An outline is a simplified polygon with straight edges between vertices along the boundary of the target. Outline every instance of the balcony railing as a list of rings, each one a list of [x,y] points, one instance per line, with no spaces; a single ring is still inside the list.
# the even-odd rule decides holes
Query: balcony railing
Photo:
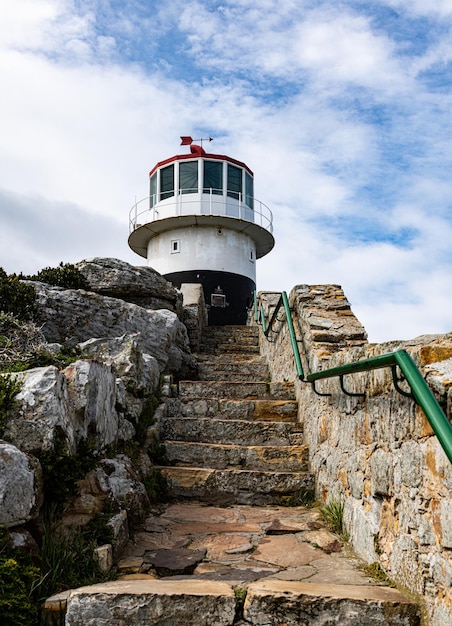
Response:
[[[129,215],[129,233],[133,232],[138,227],[151,222],[168,218],[192,215],[209,215],[230,217],[250,222],[258,225],[271,233],[273,232],[273,216],[271,210],[263,203],[256,199],[243,198],[242,194],[232,192],[228,195],[219,190],[211,189],[206,189],[201,192],[197,190],[184,190],[176,194],[172,191],[165,192],[160,195],[160,200],[155,196],[148,196],[137,202],[131,209]]]

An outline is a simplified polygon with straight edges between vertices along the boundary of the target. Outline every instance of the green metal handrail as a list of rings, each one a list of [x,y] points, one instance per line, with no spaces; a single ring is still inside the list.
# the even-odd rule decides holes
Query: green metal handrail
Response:
[[[278,312],[283,305],[286,316],[298,378],[302,381],[312,383],[315,391],[315,381],[336,377],[340,377],[342,390],[347,393],[343,386],[343,376],[355,373],[373,370],[391,366],[394,384],[398,392],[412,397],[422,409],[433,431],[437,437],[449,460],[452,464],[452,426],[410,355],[405,350],[401,350],[309,374],[304,378],[303,370],[292,320],[291,312],[286,291],[282,293],[267,327],[263,306],[258,310],[257,297],[255,293],[255,318],[257,323],[261,322],[264,333],[267,338],[277,317]],[[398,386],[398,380],[396,374],[396,365],[400,369],[411,390],[410,395]],[[364,395],[362,394],[348,394],[352,395]]]
[[[394,352],[364,360],[309,374],[306,378],[307,382],[313,383],[318,380],[360,372],[372,370],[390,366],[398,366],[410,387],[414,399],[421,408],[451,463],[452,463],[452,426],[410,355],[404,350],[399,350]]]
[[[284,290],[281,295],[270,319],[267,326],[267,323],[265,317],[265,312],[263,306],[258,309],[257,297],[255,291],[255,319],[257,323],[261,322],[263,331],[266,337],[273,331],[272,327],[282,306],[283,306],[288,326],[292,349],[296,367],[297,375],[302,381],[304,378],[304,374],[297,341],[293,324],[289,302],[287,294]]]

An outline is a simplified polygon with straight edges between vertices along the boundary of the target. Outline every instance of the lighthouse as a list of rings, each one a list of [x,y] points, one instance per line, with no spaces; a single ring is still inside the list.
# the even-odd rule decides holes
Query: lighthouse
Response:
[[[245,324],[249,304],[256,286],[256,261],[271,251],[274,246],[272,213],[268,207],[254,197],[254,176],[247,164],[230,157],[206,152],[202,145],[194,144],[192,137],[182,137],[181,145],[189,146],[189,152],[171,157],[156,164],[150,172],[150,194],[131,208],[129,224],[129,246],[137,254],[147,259],[147,263],[178,288],[184,283],[198,283],[202,285],[208,312],[209,325]]]

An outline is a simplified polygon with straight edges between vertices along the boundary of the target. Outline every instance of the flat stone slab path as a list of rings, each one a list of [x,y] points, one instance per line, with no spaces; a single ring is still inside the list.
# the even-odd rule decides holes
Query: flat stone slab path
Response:
[[[135,578],[165,578],[169,576],[171,580],[196,579],[227,582],[232,585],[244,585],[263,578],[324,584],[379,585],[359,569],[359,562],[342,543],[339,537],[328,530],[322,521],[318,510],[301,507],[256,506],[234,505],[223,508],[190,502],[159,505],[137,530],[118,564],[118,576],[131,575]]]

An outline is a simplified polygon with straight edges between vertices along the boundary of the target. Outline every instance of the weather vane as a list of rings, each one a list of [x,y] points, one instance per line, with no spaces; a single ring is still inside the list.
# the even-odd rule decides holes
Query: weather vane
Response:
[[[206,138],[194,139],[190,136],[181,136],[181,144],[179,145],[190,145],[194,142],[200,142],[202,148],[203,141],[207,141],[210,142],[214,139],[210,137]]]

